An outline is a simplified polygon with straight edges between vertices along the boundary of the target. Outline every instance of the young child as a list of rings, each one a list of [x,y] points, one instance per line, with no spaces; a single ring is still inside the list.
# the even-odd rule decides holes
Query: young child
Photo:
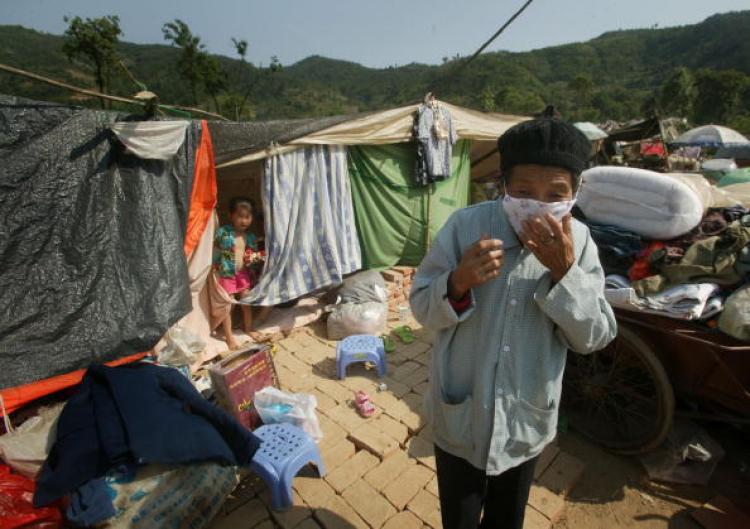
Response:
[[[253,222],[254,205],[251,199],[244,197],[233,197],[230,202],[230,223],[219,228],[215,234],[213,262],[219,284],[225,289],[228,294],[240,299],[247,295],[255,284],[255,275],[250,267],[262,258],[257,248],[257,241],[255,235],[248,230]],[[241,304],[244,331],[255,341],[262,341],[262,335],[252,331],[252,323],[251,306]],[[227,344],[230,349],[237,349],[239,345],[232,332],[232,316],[231,311],[222,324]]]

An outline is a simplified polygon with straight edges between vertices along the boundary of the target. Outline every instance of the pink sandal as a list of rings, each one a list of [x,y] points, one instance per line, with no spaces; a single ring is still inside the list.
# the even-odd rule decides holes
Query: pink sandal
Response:
[[[363,391],[356,391],[355,394],[355,405],[359,413],[362,417],[367,418],[371,417],[376,411],[376,409],[372,403],[368,394]]]

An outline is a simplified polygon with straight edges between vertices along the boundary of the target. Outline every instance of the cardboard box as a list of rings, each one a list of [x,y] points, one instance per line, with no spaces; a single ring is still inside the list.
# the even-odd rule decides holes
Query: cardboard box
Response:
[[[254,397],[256,392],[266,387],[276,386],[276,375],[270,348],[266,346],[259,346],[255,345],[250,348],[238,351],[210,367],[209,373],[218,403],[248,429],[252,430],[261,425],[261,420],[254,406]]]

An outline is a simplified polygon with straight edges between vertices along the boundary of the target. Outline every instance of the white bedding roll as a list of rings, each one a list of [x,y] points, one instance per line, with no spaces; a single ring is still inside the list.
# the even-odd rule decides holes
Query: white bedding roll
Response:
[[[699,196],[687,185],[678,179],[651,171],[635,168],[608,166],[599,166],[583,172],[583,183],[577,203],[588,219],[595,223],[618,226],[650,239],[667,240],[685,234],[700,223],[704,210],[704,206]]]

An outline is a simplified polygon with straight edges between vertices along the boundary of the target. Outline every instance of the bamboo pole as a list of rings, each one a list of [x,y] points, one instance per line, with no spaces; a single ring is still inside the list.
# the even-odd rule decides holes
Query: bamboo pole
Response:
[[[143,106],[143,102],[130,98],[120,96],[105,94],[90,89],[82,88],[49,78],[30,72],[0,63],[0,70],[13,74],[18,75],[61,88],[93,97],[134,105]],[[224,116],[192,107],[186,107],[173,105],[159,104],[158,107],[167,109],[171,108],[188,112],[198,114],[225,121],[230,121]]]

